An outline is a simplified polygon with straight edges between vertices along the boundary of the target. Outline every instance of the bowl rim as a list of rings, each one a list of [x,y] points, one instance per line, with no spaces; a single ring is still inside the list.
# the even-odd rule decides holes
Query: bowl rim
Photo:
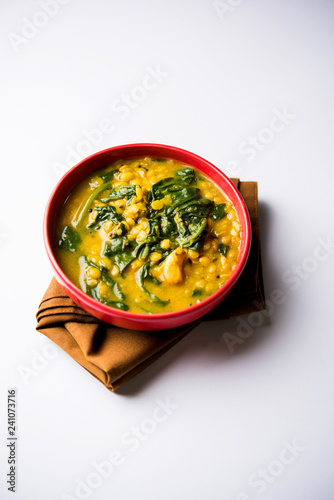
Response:
[[[237,282],[246,264],[250,252],[252,236],[251,223],[249,213],[246,205],[240,192],[224,172],[204,158],[196,154],[184,149],[164,144],[152,143],[132,143],[114,146],[96,152],[86,157],[68,170],[57,182],[50,195],[45,210],[43,220],[43,238],[46,251],[56,277],[71,293],[75,297],[79,295],[81,303],[88,306],[90,310],[97,310],[108,316],[113,315],[120,318],[137,321],[155,321],[173,319],[204,309],[208,303],[213,302],[221,295],[223,295],[222,301],[226,297]],[[205,164],[219,175],[234,193],[240,204],[240,208],[245,220],[245,224],[243,228],[245,244],[241,255],[234,270],[222,287],[202,301],[178,310],[164,313],[156,313],[152,314],[136,313],[113,308],[90,297],[70,280],[60,266],[57,261],[52,248],[52,243],[49,236],[49,215],[53,205],[55,196],[59,189],[66,179],[71,176],[74,171],[78,169],[84,164],[110,152],[127,150],[136,148],[149,149],[157,148],[161,150],[161,157],[173,159],[173,153],[186,154],[190,160],[188,164],[189,167],[198,168],[191,164],[191,159]],[[224,189],[206,173],[210,180],[214,182],[224,193]]]

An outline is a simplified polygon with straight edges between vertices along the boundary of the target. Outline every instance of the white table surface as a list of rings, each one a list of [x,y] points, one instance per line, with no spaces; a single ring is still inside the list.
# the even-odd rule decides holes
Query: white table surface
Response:
[[[333,464],[334,456],[333,416],[334,363],[333,310],[334,231],[333,226],[333,82],[334,1],[326,0],[236,0],[214,1],[57,0],[49,1],[18,0],[1,3],[1,210],[0,227],[1,285],[1,499],[36,500],[84,499],[99,500],[184,500],[332,500],[334,496]],[[42,242],[42,218],[45,204],[60,174],[87,153],[115,145],[135,142],[165,143],[188,149],[208,159],[228,174],[259,183],[260,216],[265,288],[272,305],[268,314],[240,319],[200,326],[144,372],[125,385],[118,393],[112,393],[36,330],[35,311],[52,275]],[[7,389],[17,389],[17,493],[7,491]],[[95,135],[95,144],[86,140],[91,131],[102,125],[110,127]],[[238,340],[230,344],[226,339],[238,330]],[[248,338],[241,337],[247,327]]]

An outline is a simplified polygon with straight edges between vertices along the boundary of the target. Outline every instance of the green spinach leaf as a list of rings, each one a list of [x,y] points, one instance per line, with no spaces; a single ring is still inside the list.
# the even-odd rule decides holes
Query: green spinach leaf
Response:
[[[127,239],[126,237],[120,236],[119,237],[115,237],[110,240],[107,240],[105,244],[105,249],[104,247],[103,255],[107,257],[111,257],[116,254],[122,252],[128,247],[130,247],[130,243]]]
[[[73,227],[66,225],[63,230],[60,238],[58,243],[59,247],[63,249],[71,252],[75,252],[77,248],[81,241],[81,238],[79,234]]]
[[[211,216],[214,221],[222,219],[226,214],[226,203],[221,203],[223,204],[215,204],[212,212]]]
[[[118,170],[112,170],[104,174],[100,175],[100,177],[104,182],[108,182],[112,180],[114,177],[117,172],[118,174]]]
[[[149,273],[146,277],[147,280],[157,285],[161,285],[162,283],[159,279],[154,276],[150,274]]]
[[[174,220],[177,226],[178,234],[176,240],[184,248],[191,248],[198,252],[207,233],[206,229],[207,227],[207,218],[213,203],[205,198],[197,198],[197,199],[189,201],[178,207],[174,216]],[[197,244],[198,250],[193,247]]]
[[[112,259],[115,265],[116,264],[120,270],[121,274],[122,274],[125,269],[132,261],[136,259],[136,255],[135,257],[134,252],[131,248],[125,248],[122,253],[118,253],[114,255]]]
[[[163,198],[165,196],[166,188],[172,186],[174,182],[174,178],[173,177],[169,177],[167,178],[161,179],[161,180],[152,185],[152,186],[149,191],[148,196],[148,200],[150,203],[155,200]]]
[[[221,243],[220,245],[219,243],[218,249],[220,254],[224,256],[226,256],[229,249],[229,245],[228,245]]]
[[[84,259],[88,266],[94,267],[100,270],[101,274],[101,278],[104,283],[110,288],[119,299],[123,300],[127,299],[123,292],[119,284],[110,276],[109,277],[108,271],[105,267],[97,265],[91,261],[85,256]]]
[[[170,216],[162,216],[159,218],[160,230],[161,235],[165,237],[170,236],[176,234],[176,227],[173,218]]]
[[[196,252],[199,252],[201,248],[203,243],[203,239],[199,240],[188,247],[189,250],[192,250]]]
[[[92,223],[86,227],[91,228],[97,225],[98,225],[97,229],[101,226],[100,222],[104,222],[110,220],[116,223],[121,221],[124,220],[124,219],[122,215],[117,213],[116,207],[107,205],[108,206],[96,207],[95,208],[95,209],[98,213],[95,219]]]
[[[104,299],[100,299],[101,302],[111,307],[125,311],[127,311],[129,310],[129,306],[125,303],[120,301],[112,301]]]
[[[166,207],[165,213],[168,215],[172,213],[176,208],[191,200],[197,199],[199,196],[199,191],[197,188],[181,186],[177,189],[171,189],[166,193],[170,195],[172,201],[172,205]]]
[[[98,195],[110,186],[111,182],[112,181],[108,181],[101,185],[96,188],[90,195],[86,201],[77,218],[74,225],[78,226],[82,222],[86,215],[91,205]]]
[[[208,217],[209,214],[213,204],[211,201],[205,198],[201,197],[202,198],[195,199],[187,202],[183,205],[178,208],[178,211],[182,213],[183,214],[190,214],[199,216],[204,217]]]
[[[195,181],[195,171],[191,168],[184,168],[184,169],[176,171],[175,175],[176,179],[178,179],[183,182],[183,183],[188,185]]]
[[[110,192],[105,198],[101,199],[102,202],[105,203],[116,200],[127,198],[127,204],[130,204],[133,198],[136,194],[136,185],[125,185],[123,186],[118,186],[112,190]]]
[[[188,221],[179,216],[179,217],[175,216],[175,220],[177,221],[179,232],[179,236],[176,238],[181,247],[185,248],[189,248],[199,241],[204,239],[206,235],[207,219],[204,217],[193,217]]]
[[[153,302],[161,306],[165,306],[170,302],[162,300],[154,294],[146,289],[144,282],[144,279],[148,277],[149,275],[150,262],[146,262],[139,270],[137,274],[138,279],[138,283],[141,289],[151,298]]]
[[[93,298],[98,301],[102,303],[111,307],[125,311],[129,311],[129,307],[125,302],[117,301],[113,301],[102,298],[99,293],[97,288],[93,288],[88,288],[86,293]]]

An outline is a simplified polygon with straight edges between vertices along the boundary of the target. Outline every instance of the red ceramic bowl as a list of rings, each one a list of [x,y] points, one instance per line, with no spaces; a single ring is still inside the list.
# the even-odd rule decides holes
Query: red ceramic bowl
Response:
[[[57,184],[47,204],[44,219],[44,240],[47,253],[57,280],[63,287],[71,298],[83,309],[99,319],[114,325],[130,329],[147,330],[161,330],[180,326],[198,319],[209,312],[225,298],[235,285],[243,270],[249,254],[251,239],[251,226],[247,208],[240,194],[228,177],[216,167],[204,159],[190,152],[171,146],[155,144],[129,144],[110,148],[96,153],[83,160],[67,172]],[[61,269],[56,259],[53,251],[55,236],[55,223],[59,209],[74,186],[82,179],[93,172],[106,166],[120,159],[139,158],[144,156],[169,158],[196,168],[204,173],[218,185],[233,204],[241,225],[241,244],[237,264],[231,276],[219,290],[201,302],[185,309],[173,312],[150,315],[127,312],[109,307],[91,298],[71,282]]]

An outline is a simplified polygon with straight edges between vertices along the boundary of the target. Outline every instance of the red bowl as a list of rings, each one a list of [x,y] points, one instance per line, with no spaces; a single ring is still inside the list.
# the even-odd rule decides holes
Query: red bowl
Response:
[[[110,148],[96,153],[83,160],[68,171],[57,184],[51,195],[46,207],[43,226],[45,247],[57,281],[61,284],[71,298],[83,309],[92,315],[108,323],[124,328],[142,330],[163,330],[183,325],[198,319],[213,309],[225,298],[235,285],[243,270],[249,255],[251,240],[251,226],[248,211],[244,201],[239,192],[229,178],[216,167],[204,159],[188,151],[171,146],[155,144],[129,144]],[[241,226],[241,242],[238,260],[233,273],[219,290],[201,302],[181,310],[153,315],[133,313],[112,308],[93,299],[87,295],[70,281],[58,264],[53,251],[55,236],[56,219],[60,208],[73,187],[82,179],[93,172],[121,159],[147,157],[161,157],[175,160],[196,168],[205,174],[217,184],[233,204]]]

